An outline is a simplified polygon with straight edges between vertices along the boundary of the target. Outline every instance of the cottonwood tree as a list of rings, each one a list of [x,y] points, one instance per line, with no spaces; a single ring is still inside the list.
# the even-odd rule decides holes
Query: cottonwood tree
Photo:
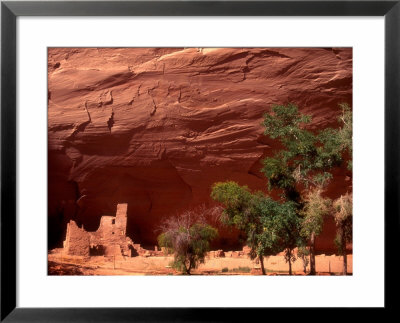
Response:
[[[334,167],[342,165],[346,151],[351,156],[352,146],[351,109],[345,104],[341,105],[342,109],[342,114],[339,119],[342,126],[338,129],[327,128],[320,131],[312,131],[307,129],[307,125],[312,121],[311,116],[301,114],[295,104],[273,106],[270,114],[265,114],[263,124],[265,128],[264,134],[279,141],[281,145],[272,157],[268,157],[263,160],[264,166],[261,171],[266,175],[269,191],[276,190],[280,196],[279,201],[275,201],[261,193],[252,194],[247,187],[241,187],[235,182],[216,183],[213,187],[211,195],[213,199],[221,202],[224,206],[225,222],[245,232],[254,257],[258,256],[260,259],[269,254],[285,250],[285,259],[289,264],[289,274],[292,274],[291,262],[295,259],[294,251],[296,247],[303,248],[308,239],[310,246],[309,252],[312,265],[311,273],[315,274],[315,256],[314,247],[315,237],[320,233],[323,221],[322,217],[326,212],[326,208],[329,201],[322,198],[316,189],[324,186],[333,177],[329,171]],[[351,162],[347,166],[351,170]]]
[[[273,255],[283,251],[285,260],[289,265],[289,275],[292,275],[292,262],[296,259],[294,253],[294,248],[304,246],[305,242],[300,233],[301,225],[301,218],[297,215],[296,204],[291,201],[284,202],[280,201],[275,201],[267,197],[265,197],[259,205],[263,230],[259,237],[259,244],[264,252],[268,252],[269,255]]]
[[[247,238],[247,245],[251,248],[250,255],[251,259],[259,258],[262,272],[265,276],[265,271],[263,259],[264,253],[258,249],[259,245],[257,238],[262,230],[260,215],[256,210],[257,197],[249,191],[248,186],[241,186],[232,181],[215,183],[212,187],[211,197],[215,200],[223,204],[225,208],[220,219],[223,224],[236,227],[239,230],[245,233]]]
[[[210,249],[210,242],[217,237],[218,233],[217,229],[206,223],[205,213],[197,210],[187,211],[179,216],[167,219],[161,226],[162,233],[158,237],[158,243],[160,247],[164,247],[166,251],[174,254],[174,259],[172,263],[172,267],[180,271],[184,274],[190,275],[192,269],[197,268],[199,264],[204,263],[206,254]]]
[[[264,123],[265,129],[264,134],[273,139],[277,139],[282,144],[282,148],[275,152],[274,156],[265,158],[263,161],[264,166],[262,170],[267,178],[269,189],[279,189],[283,191],[283,198],[293,201],[300,204],[301,198],[300,184],[305,187],[314,186],[323,184],[333,176],[328,171],[335,166],[340,166],[343,160],[342,154],[343,148],[338,129],[327,128],[315,133],[305,128],[312,120],[311,116],[301,114],[296,106],[290,103],[286,106],[282,105],[276,105],[272,107],[272,113],[265,115]]]
[[[267,178],[269,190],[277,190],[282,192],[281,197],[283,201],[295,202],[297,218],[307,221],[302,226],[302,235],[311,240],[310,252],[311,274],[315,274],[315,255],[313,246],[315,237],[320,231],[322,224],[321,215],[326,213],[323,202],[315,199],[319,196],[314,196],[314,201],[310,200],[311,196],[307,195],[310,190],[324,185],[333,177],[329,172],[333,167],[341,165],[344,159],[344,151],[351,151],[351,109],[346,105],[342,105],[343,112],[339,120],[343,126],[338,129],[327,128],[318,132],[307,129],[307,125],[312,121],[311,116],[300,113],[296,105],[290,104],[286,105],[276,105],[272,107],[272,113],[264,115],[265,134],[271,138],[279,140],[281,146],[272,157],[268,157],[263,160],[264,167],[262,171]],[[320,210],[312,211],[309,203],[316,203],[313,207],[317,206]]]
[[[338,248],[339,253],[343,255],[343,274],[347,276],[347,251],[346,247],[348,243],[352,242],[352,194],[347,193],[341,196],[333,202],[333,206],[334,212],[333,217],[334,217],[337,229],[337,233],[335,239],[335,243]]]
[[[309,258],[310,251],[304,246],[303,246],[298,249],[298,253],[297,256],[302,260],[303,264],[303,270],[306,275],[307,272],[307,267],[309,264],[310,263]]]
[[[309,250],[308,254],[310,258],[310,275],[316,275],[315,258],[315,238],[321,233],[324,220],[324,217],[330,214],[331,209],[330,208],[332,203],[331,200],[322,196],[322,188],[318,186],[308,192],[305,197],[303,211],[302,209],[301,213],[303,217],[301,227],[301,234],[305,239],[309,240]],[[305,253],[303,250],[302,257]]]
[[[227,225],[233,226],[245,233],[247,238],[247,245],[251,248],[250,257],[252,259],[258,258],[260,262],[263,275],[266,274],[264,263],[264,257],[274,255],[285,250],[285,258],[290,264],[290,274],[292,273],[291,268],[291,263],[293,259],[293,250],[299,243],[301,238],[299,234],[300,223],[298,217],[295,216],[296,212],[294,203],[290,202],[282,203],[275,201],[261,192],[251,193],[247,186],[242,186],[232,181],[215,183],[212,188],[211,197],[224,205],[224,209],[221,221]]]
[[[339,118],[339,122],[342,124],[338,132],[338,136],[340,145],[342,152],[348,153],[348,159],[347,166],[348,170],[352,170],[352,157],[351,159],[352,153],[352,110],[348,104],[343,103],[339,105],[342,109],[342,114]]]

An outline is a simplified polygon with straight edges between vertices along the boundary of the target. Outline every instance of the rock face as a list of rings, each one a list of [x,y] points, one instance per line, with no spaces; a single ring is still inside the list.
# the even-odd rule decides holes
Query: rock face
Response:
[[[164,218],[200,204],[211,205],[210,188],[215,181],[234,180],[253,189],[266,190],[266,180],[260,172],[260,160],[273,153],[278,143],[263,136],[262,117],[273,104],[296,103],[303,113],[313,115],[312,130],[336,125],[340,102],[352,103],[352,48],[110,48],[49,48],[48,53],[48,84],[49,248],[59,246],[64,238],[66,224],[71,218],[91,232],[97,229],[101,215],[113,213],[118,202],[123,201],[128,203],[127,235],[143,245],[155,246],[158,226]],[[328,196],[335,197],[351,189],[351,179],[344,168],[334,170],[335,178],[328,189]],[[333,248],[334,224],[329,218],[316,247],[327,252]],[[218,246],[222,248],[239,247],[237,233],[221,228]]]

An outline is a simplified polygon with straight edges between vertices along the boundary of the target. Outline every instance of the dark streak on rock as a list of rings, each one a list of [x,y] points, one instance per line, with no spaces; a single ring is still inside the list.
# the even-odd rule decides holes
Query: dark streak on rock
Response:
[[[156,113],[157,107],[155,103],[153,97],[152,99],[153,105],[153,109],[150,113],[151,117],[152,116]]]
[[[114,111],[112,111],[111,115],[108,121],[107,122],[107,126],[111,134],[111,130],[115,122],[114,119]]]

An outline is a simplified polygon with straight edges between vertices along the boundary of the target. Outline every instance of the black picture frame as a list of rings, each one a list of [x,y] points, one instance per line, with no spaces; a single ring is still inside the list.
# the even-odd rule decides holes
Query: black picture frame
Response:
[[[1,321],[10,322],[84,322],[88,321],[105,322],[144,322],[228,321],[232,322],[240,319],[243,314],[251,320],[260,315],[264,316],[267,309],[245,308],[83,308],[16,308],[17,291],[16,286],[16,161],[16,80],[16,19],[20,16],[384,16],[385,22],[385,195],[385,306],[384,311],[395,309],[398,302],[393,292],[399,285],[399,275],[396,271],[395,261],[398,250],[394,237],[398,237],[400,224],[399,211],[400,149],[399,145],[400,105],[400,0],[390,1],[381,1],[85,1],[72,2],[42,1],[2,1],[1,6],[1,241]],[[286,309],[275,309],[281,316]],[[333,316],[338,315],[333,309],[328,309]],[[377,316],[382,314],[382,309],[377,309]]]

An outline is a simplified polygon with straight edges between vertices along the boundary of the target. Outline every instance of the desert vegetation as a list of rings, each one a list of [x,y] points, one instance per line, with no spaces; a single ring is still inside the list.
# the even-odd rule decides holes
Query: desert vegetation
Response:
[[[333,202],[323,195],[324,189],[333,176],[331,170],[347,162],[347,169],[352,170],[351,156],[352,152],[352,109],[346,104],[341,104],[342,112],[338,120],[339,128],[326,128],[319,131],[313,131],[307,128],[312,119],[309,115],[301,114],[295,104],[273,106],[271,112],[265,114],[263,124],[265,128],[264,135],[280,142],[280,148],[275,150],[273,155],[264,159],[262,171],[266,178],[269,192],[251,192],[247,186],[242,186],[232,181],[214,183],[212,187],[211,197],[222,204],[224,208],[221,220],[224,224],[235,227],[245,233],[251,251],[250,256],[254,258],[258,257],[261,263],[262,274],[266,272],[263,263],[263,257],[283,252],[289,267],[289,274],[292,275],[292,262],[297,256],[293,253],[296,247],[299,251],[297,255],[301,257],[307,266],[309,256],[310,274],[316,274],[314,245],[316,236],[321,233],[324,216],[334,215],[338,233],[335,241],[344,260],[344,275],[346,264],[346,243],[352,240],[352,200],[349,192]],[[279,198],[272,199],[272,192]]]
[[[352,242],[352,194],[346,194],[341,196],[333,202],[334,212],[333,214],[337,228],[337,232],[335,240],[335,243],[338,248],[339,253],[343,256],[343,274],[346,275],[347,273],[347,255],[346,246],[348,242]]]
[[[352,115],[349,105],[341,104],[342,112],[338,119],[339,127],[314,130],[308,128],[312,116],[301,114],[294,104],[274,106],[264,117],[265,135],[279,143],[269,156],[262,160],[262,172],[265,176],[265,190],[252,191],[249,187],[231,180],[213,183],[210,196],[218,204],[210,207],[203,206],[188,209],[164,220],[159,227],[158,244],[154,249],[145,249],[126,237],[127,203],[118,204],[115,217],[103,216],[98,231],[87,232],[72,221],[68,226],[65,248],[53,252],[49,264],[49,273],[73,275],[90,274],[138,274],[174,274],[211,274],[242,275],[258,273],[282,273],[287,263],[289,276],[293,274],[293,265],[299,271],[298,258],[305,273],[312,275],[321,274],[316,268],[315,240],[321,234],[325,218],[331,216],[336,225],[336,235],[334,242],[344,264],[332,258],[326,259],[317,258],[319,266],[328,265],[324,272],[331,274],[331,260],[335,262],[335,272],[347,273],[347,244],[352,242],[352,191],[329,198],[325,194],[328,186],[335,174],[332,170],[336,167],[346,167],[351,173],[352,135]],[[217,238],[219,225],[237,229],[245,239],[246,246],[240,251],[211,250],[211,242]],[[107,252],[88,261],[91,256],[89,247],[97,243],[102,245]],[[119,245],[122,253],[115,252],[114,245]],[[131,250],[137,251],[133,257]],[[272,270],[266,266],[276,266]],[[137,257],[142,259],[128,259]]]
[[[343,263],[348,262],[348,271],[352,274],[351,233],[352,215],[346,206],[352,191],[352,109],[342,102],[353,102],[353,48],[283,48],[189,48],[48,48],[47,148],[48,188],[47,206],[48,274],[95,275],[219,275],[298,274],[334,275],[343,273]],[[199,212],[193,209],[200,205],[218,209]],[[127,204],[122,213],[117,210],[119,204]],[[202,220],[194,220],[200,212]]]
[[[170,218],[164,222],[161,228],[162,233],[158,237],[158,242],[160,247],[165,248],[165,253],[173,253],[174,257],[171,266],[184,274],[190,275],[192,269],[197,268],[200,263],[204,263],[206,253],[210,250],[210,242],[217,237],[218,233],[216,229],[206,223],[205,218],[206,210],[187,211],[175,217]]]

